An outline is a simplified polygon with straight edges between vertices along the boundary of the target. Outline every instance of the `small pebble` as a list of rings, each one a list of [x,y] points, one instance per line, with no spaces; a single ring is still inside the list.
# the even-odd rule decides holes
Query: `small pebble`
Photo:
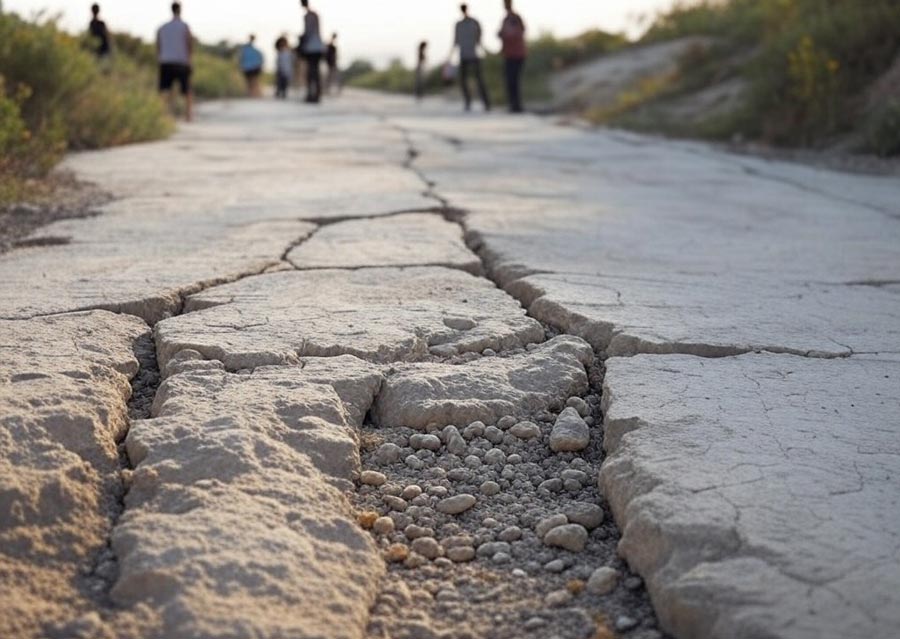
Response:
[[[498,534],[498,539],[505,542],[512,542],[521,539],[523,533],[522,529],[517,526],[511,526],[506,528]]]
[[[553,528],[547,532],[543,539],[544,545],[563,548],[572,552],[582,552],[586,544],[588,537],[588,532],[584,527],[578,524],[567,524]]]
[[[484,434],[485,428],[484,422],[477,421],[468,425],[463,431],[463,435],[466,439],[470,440],[477,437],[480,437]]]
[[[481,493],[487,496],[492,496],[497,494],[501,491],[499,484],[493,481],[487,481],[481,484],[480,489]]]
[[[414,540],[411,545],[413,551],[428,559],[435,559],[440,555],[441,551],[440,545],[438,543],[433,537],[422,537]]]
[[[412,500],[416,498],[422,494],[422,488],[417,485],[409,485],[402,490],[401,497],[407,500]]]
[[[445,549],[447,558],[454,562],[459,563],[467,562],[472,560],[475,558],[476,552],[472,546],[456,546]]]
[[[435,533],[432,529],[414,524],[410,524],[404,528],[404,534],[408,539],[413,540],[424,537],[432,536]]]
[[[615,624],[615,628],[617,632],[626,632],[633,629],[639,625],[639,621],[633,618],[628,616],[623,615],[616,618]]]
[[[541,428],[536,424],[529,421],[524,421],[516,424],[508,430],[509,432],[517,438],[527,440],[539,437],[541,436]]]
[[[640,589],[643,585],[643,581],[640,577],[636,576],[632,576],[625,579],[624,584],[625,588],[629,590],[635,590]]]
[[[441,443],[440,438],[433,434],[426,434],[418,433],[410,436],[410,446],[415,450],[421,450],[438,451],[441,447]]]
[[[590,444],[590,429],[575,409],[567,407],[557,418],[550,435],[550,448],[555,452],[577,452],[583,450]]]
[[[460,456],[464,456],[468,449],[465,439],[460,434],[454,434],[449,440],[447,446],[448,452]]]
[[[388,465],[399,461],[401,455],[401,451],[400,447],[393,443],[385,443],[378,448],[375,454],[375,461],[381,465]]]
[[[576,502],[566,507],[564,512],[571,523],[577,523],[583,526],[588,530],[592,530],[600,526],[603,522],[605,517],[602,509],[599,505],[582,502]]]
[[[567,407],[575,409],[582,418],[590,415],[591,411],[590,405],[583,399],[579,397],[571,397],[566,403]]]
[[[500,429],[495,426],[490,426],[485,429],[483,437],[493,444],[498,444],[502,441],[503,437],[503,433]]]
[[[492,465],[503,465],[506,461],[506,455],[503,451],[498,448],[494,448],[486,453],[484,459],[484,463]]]
[[[587,583],[587,589],[590,593],[601,596],[609,594],[616,588],[620,575],[618,571],[609,567],[600,567],[593,571]]]
[[[383,534],[389,534],[393,532],[395,528],[395,522],[389,517],[380,517],[373,522],[372,528],[376,533]]]
[[[565,514],[560,513],[541,519],[535,527],[535,532],[540,540],[544,538],[544,536],[552,529],[567,524],[568,520]]]
[[[384,474],[376,471],[366,470],[360,474],[360,482],[365,485],[376,486],[380,486],[386,483],[387,479]]]
[[[390,545],[385,552],[385,560],[392,563],[397,563],[405,561],[409,556],[409,548],[403,544],[396,543]]]
[[[569,591],[563,589],[551,592],[545,598],[545,604],[549,607],[560,607],[569,603],[573,597]]]
[[[460,514],[473,507],[477,501],[473,495],[465,494],[462,494],[444,499],[437,503],[436,509],[440,512],[446,514],[455,515]]]
[[[406,510],[408,506],[407,502],[400,497],[395,496],[391,495],[384,495],[382,498],[383,502],[390,508],[395,511],[402,512]]]
[[[517,423],[516,417],[506,415],[500,418],[497,423],[497,427],[503,430],[507,430]]]
[[[560,559],[556,559],[548,562],[544,565],[544,569],[548,572],[555,573],[559,573],[563,572],[566,568],[566,564],[564,560]]]
[[[376,521],[379,517],[379,513],[371,511],[363,512],[357,515],[357,520],[360,526],[365,529],[371,529]]]
[[[419,458],[414,455],[408,455],[405,460],[406,465],[414,470],[420,470],[424,468],[426,464]]]

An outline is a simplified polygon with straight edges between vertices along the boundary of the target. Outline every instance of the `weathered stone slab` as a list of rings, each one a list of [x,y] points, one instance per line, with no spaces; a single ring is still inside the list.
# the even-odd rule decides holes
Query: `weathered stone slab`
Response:
[[[819,284],[793,285],[755,282],[744,279],[721,277],[713,279],[670,276],[658,279],[630,279],[611,276],[565,275],[532,275],[507,285],[508,290],[527,305],[531,315],[564,331],[580,336],[611,356],[627,356],[639,353],[671,354],[680,353],[714,357],[762,350],[822,357],[841,357],[856,353],[900,352],[900,297],[880,287]]]
[[[900,399],[896,393],[900,362],[883,359],[818,360],[782,355],[749,355],[712,360],[686,356],[645,356],[608,360],[604,395],[607,459],[599,479],[624,534],[620,548],[634,569],[644,576],[662,623],[678,637],[777,637],[795,639],[890,636],[900,624],[900,558],[897,541],[900,519],[897,501],[900,466]]]
[[[20,318],[85,309],[103,309],[135,315],[152,324],[179,311],[184,296],[203,287],[258,273],[278,263],[286,249],[295,241],[309,235],[315,228],[313,224],[291,221],[263,222],[234,226],[216,216],[191,217],[155,209],[145,212],[131,201],[127,213],[57,223],[42,230],[42,234],[69,238],[69,244],[17,250],[0,256],[0,317]]]
[[[593,360],[593,353],[589,345],[577,338],[565,336],[556,338],[525,354],[506,358],[492,357],[461,365],[445,364],[411,364],[399,366],[388,376],[372,410],[372,416],[377,425],[394,427],[399,426],[424,429],[429,423],[463,425],[478,421],[493,425],[502,417],[508,415],[525,418],[553,407],[563,407],[567,398],[587,392],[588,380],[585,368]]]
[[[133,353],[133,342],[150,329],[138,319],[99,311],[20,321],[0,321],[0,584],[0,637],[45,637],[90,611],[105,587],[104,579],[95,574],[100,553],[104,550],[116,502],[123,492],[116,443],[128,429],[126,403],[131,392],[129,381],[139,367]],[[95,636],[107,636],[101,627]]]
[[[229,374],[212,364],[167,378],[154,405],[154,418],[134,424],[127,439],[129,455],[136,467],[124,514],[113,535],[113,547],[120,560],[120,575],[111,593],[114,601],[128,610],[150,607],[158,621],[146,635],[147,639],[177,637],[236,637],[361,638],[384,564],[367,533],[356,526],[349,504],[337,486],[350,486],[349,478],[358,470],[358,451],[351,425],[354,416],[364,413],[381,381],[380,373],[349,356],[331,364],[258,369],[252,374]]]
[[[464,270],[477,275],[481,270],[481,260],[465,246],[460,226],[447,221],[437,214],[416,213],[373,219],[348,221],[323,227],[311,238],[300,245],[289,253],[288,260],[301,269],[332,268],[354,268],[384,266],[442,266]]]
[[[419,267],[406,269],[378,268],[353,271],[335,270],[272,273],[211,289],[190,297],[186,304],[187,314],[161,322],[155,328],[161,368],[180,350],[191,349],[224,363],[229,370],[296,362],[303,356],[333,356],[347,353],[374,362],[423,359],[437,348],[442,355],[490,349],[501,351],[544,340],[541,324],[526,316],[519,304],[488,281],[457,270],[437,267]]]

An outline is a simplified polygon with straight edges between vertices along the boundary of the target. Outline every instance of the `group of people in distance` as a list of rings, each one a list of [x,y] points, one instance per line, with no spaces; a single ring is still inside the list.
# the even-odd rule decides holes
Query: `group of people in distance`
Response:
[[[320,67],[324,59],[328,72],[325,88],[329,90],[340,84],[336,33],[327,45],[322,38],[319,15],[311,8],[309,0],[299,0],[305,13],[303,33],[296,48],[292,48],[284,35],[276,41],[276,97],[285,99],[300,60],[306,69],[306,103],[319,103],[323,92]],[[182,4],[176,1],[171,4],[172,18],[158,29],[156,47],[159,66],[159,90],[168,96],[171,106],[176,86],[186,102],[185,117],[190,122],[193,112],[193,96],[191,84],[193,51],[194,45],[190,28],[181,18]],[[470,110],[472,101],[470,78],[474,78],[486,112],[491,109],[491,101],[484,79],[482,64],[483,45],[481,24],[470,15],[467,4],[461,4],[462,18],[456,25],[453,44],[444,70],[452,68],[450,62],[455,52],[459,50],[459,77],[466,111]],[[514,113],[522,113],[521,78],[527,53],[524,20],[513,10],[513,0],[504,0],[506,12],[498,35],[502,43],[505,81],[509,110]],[[248,42],[240,48],[239,64],[247,82],[248,93],[252,96],[261,96],[260,81],[264,64],[264,56],[255,45],[255,36],[251,35]],[[100,7],[96,4],[91,6],[92,17],[88,30],[97,44],[96,55],[102,59],[108,57],[111,50],[109,33],[106,25],[100,18]],[[419,45],[415,81],[415,93],[418,98],[424,97],[427,68],[427,41]]]
[[[459,52],[459,78],[466,111],[471,110],[472,100],[470,82],[470,77],[474,77],[479,95],[486,111],[491,110],[491,100],[484,79],[481,54],[486,52],[482,39],[483,35],[480,23],[470,15],[468,5],[461,4],[462,19],[456,23],[453,43],[444,68],[444,79],[451,79],[453,67],[451,61],[455,52]],[[503,0],[506,12],[498,34],[502,44],[501,54],[504,61],[505,88],[510,112],[520,113],[524,112],[521,85],[521,79],[527,54],[525,22],[513,9],[513,0]],[[418,48],[415,75],[415,94],[418,99],[424,98],[427,73],[427,42],[423,41]]]
[[[318,14],[310,8],[308,0],[301,0],[301,4],[305,11],[304,24],[304,31],[296,48],[292,48],[286,36],[279,37],[275,44],[276,54],[276,98],[285,98],[299,64],[305,66],[307,91],[306,99],[307,103],[319,103],[324,89],[321,77],[321,65],[324,60],[328,70],[324,86],[325,93],[340,87],[340,77],[338,63],[337,34],[333,33],[329,43],[325,44],[321,36],[321,28]],[[264,62],[264,55],[255,45],[255,36],[251,35],[248,42],[240,48],[239,64],[246,78],[249,96],[257,97],[261,95],[259,80],[262,73]]]

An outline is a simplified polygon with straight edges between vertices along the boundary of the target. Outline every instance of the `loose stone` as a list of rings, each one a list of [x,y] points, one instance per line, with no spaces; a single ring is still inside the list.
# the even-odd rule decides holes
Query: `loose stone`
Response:
[[[401,448],[393,443],[385,443],[379,447],[374,456],[377,463],[381,465],[388,465],[399,461],[401,454]]]
[[[625,588],[629,590],[636,590],[640,589],[643,585],[643,581],[640,577],[636,576],[632,576],[627,578],[624,582]]]
[[[599,505],[581,502],[578,502],[567,506],[564,512],[570,522],[579,524],[590,530],[597,528],[603,523],[605,516],[603,510]]]
[[[424,537],[432,536],[434,533],[432,529],[414,524],[410,524],[404,528],[404,534],[408,539],[413,540]]]
[[[576,481],[581,484],[587,484],[589,479],[588,474],[583,471],[575,469],[564,469],[560,474],[560,477],[564,480],[572,480]]]
[[[440,555],[441,551],[440,545],[438,543],[433,537],[422,537],[414,540],[411,545],[413,551],[428,559],[435,559]]]
[[[414,455],[410,455],[406,457],[405,462],[407,466],[415,470],[420,470],[425,467],[426,463]]]
[[[463,431],[463,436],[468,440],[470,440],[477,437],[481,437],[484,433],[485,427],[484,423],[477,421],[470,424]]]
[[[617,618],[615,624],[616,631],[621,632],[626,632],[636,627],[639,623],[639,621],[633,618],[628,616],[623,615],[618,617]]]
[[[383,534],[389,534],[393,532],[395,528],[395,522],[389,517],[380,517],[373,522],[372,528],[376,533]]]
[[[501,450],[496,448],[491,450],[486,453],[484,458],[484,462],[491,465],[500,465],[506,463],[506,454]]]
[[[593,572],[587,582],[587,589],[590,593],[601,596],[609,594],[616,588],[620,575],[618,571],[609,567],[600,567]]]
[[[449,438],[447,446],[448,452],[460,456],[464,455],[469,450],[465,440],[460,434],[455,434]]]
[[[590,405],[583,399],[579,397],[571,397],[566,403],[567,407],[575,409],[581,417],[587,417],[591,412]]]
[[[563,481],[559,478],[552,478],[542,482],[539,486],[540,489],[546,490],[550,492],[558,492],[562,491],[564,486]]]
[[[360,478],[361,483],[365,485],[376,486],[380,486],[386,483],[387,479],[384,474],[376,471],[366,470],[361,473]]]
[[[420,567],[426,563],[427,563],[427,559],[421,555],[415,552],[411,552],[408,556],[404,563],[405,567],[412,569]]]
[[[487,481],[481,484],[480,489],[481,493],[487,496],[491,496],[495,495],[499,493],[501,489],[499,484],[493,481]]]
[[[545,599],[545,604],[549,607],[560,607],[569,603],[573,597],[569,591],[563,589],[561,590],[554,591],[548,594]]]
[[[570,493],[577,493],[582,490],[582,484],[576,480],[568,479],[563,482],[563,489]]]
[[[501,552],[495,554],[491,559],[493,563],[502,564],[508,563],[513,559],[509,553]]]
[[[461,317],[446,317],[443,321],[446,326],[454,330],[463,331],[468,331],[473,329],[477,326],[477,322],[471,318]]]
[[[453,481],[466,481],[470,480],[472,476],[472,472],[464,468],[456,468],[451,470],[447,474],[447,478]]]
[[[590,429],[575,409],[567,408],[558,417],[550,436],[550,448],[555,452],[577,452],[586,448],[590,441]]]
[[[437,503],[436,509],[441,513],[453,515],[459,514],[473,507],[477,500],[473,495],[465,494],[462,494],[444,499]]]
[[[561,559],[556,559],[548,562],[544,565],[544,569],[548,572],[553,573],[559,573],[563,572],[566,568],[566,562]]]
[[[500,429],[495,426],[490,426],[485,429],[483,437],[493,444],[498,444],[502,441],[503,437],[503,433]]]
[[[554,528],[564,525],[568,523],[568,519],[565,514],[560,513],[545,518],[539,521],[535,528],[535,532],[539,539],[543,539],[548,532]]]
[[[392,563],[397,563],[405,561],[409,556],[409,548],[403,544],[396,543],[390,545],[385,552],[385,560]]]
[[[360,526],[365,529],[371,529],[376,521],[379,517],[378,513],[370,511],[366,512],[362,512],[357,515],[357,520]]]
[[[503,430],[507,430],[516,424],[517,422],[516,418],[512,416],[507,415],[500,418],[497,423],[497,427]]]
[[[541,428],[536,424],[529,421],[524,421],[516,424],[509,429],[509,432],[517,438],[527,440],[539,437],[541,436]]]
[[[395,511],[402,512],[406,510],[408,506],[407,502],[403,499],[399,497],[391,495],[384,495],[382,498],[383,502],[390,508]]]
[[[401,495],[404,499],[408,500],[412,500],[418,497],[423,493],[422,488],[417,485],[409,485],[403,489]]]
[[[482,465],[482,461],[476,455],[470,455],[465,458],[464,462],[466,466],[473,469],[478,468]]]
[[[499,553],[510,553],[510,547],[508,543],[500,541],[495,542],[488,542],[480,545],[477,550],[477,557],[492,557]]]
[[[588,537],[588,532],[584,527],[578,524],[568,524],[552,528],[543,538],[544,545],[563,548],[572,552],[582,552],[586,544]]]
[[[454,546],[445,550],[447,558],[454,562],[459,563],[468,562],[474,559],[476,554],[475,549],[471,546]]]
[[[512,542],[521,539],[523,532],[521,528],[517,526],[510,526],[501,531],[498,536],[498,539],[505,542]]]
[[[441,447],[441,443],[440,438],[433,434],[426,434],[418,433],[410,436],[410,446],[415,450],[421,450],[438,451]]]

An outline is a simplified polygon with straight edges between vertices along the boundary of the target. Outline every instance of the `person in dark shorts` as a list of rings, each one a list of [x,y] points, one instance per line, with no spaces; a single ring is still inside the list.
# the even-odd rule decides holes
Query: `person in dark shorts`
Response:
[[[288,40],[285,36],[280,36],[276,42],[276,92],[275,97],[281,99],[286,99],[293,74],[295,62],[295,56],[289,45]]]
[[[250,35],[247,43],[241,47],[239,57],[239,64],[246,81],[248,94],[251,97],[259,97],[261,93],[259,80],[262,73],[264,58],[262,53],[255,45],[255,35]]]
[[[91,36],[95,41],[97,45],[95,52],[96,56],[101,59],[105,58],[110,55],[111,49],[109,33],[105,22],[99,18],[100,8],[99,4],[93,4],[91,8],[92,18],[89,24],[89,32]]]
[[[172,90],[175,84],[179,85],[180,90],[186,101],[186,120],[191,122],[193,113],[193,98],[191,84],[193,44],[191,32],[187,24],[181,20],[181,5],[178,1],[172,4],[173,19],[159,28],[157,36],[157,51],[160,68],[159,81],[159,89],[161,93],[168,93],[171,108],[174,97]]]
[[[521,78],[527,53],[527,48],[525,38],[526,28],[523,20],[513,9],[513,0],[503,0],[507,12],[498,35],[502,42],[502,54],[504,61],[505,82],[509,109],[511,113],[523,113],[521,90]]]
[[[307,91],[306,102],[314,104],[320,102],[321,96],[321,89],[320,64],[326,48],[321,37],[321,31],[319,15],[310,8],[309,0],[300,0],[300,4],[305,11],[304,30],[300,47],[302,56],[307,66]]]
[[[479,22],[469,15],[467,4],[462,4],[460,8],[464,17],[456,25],[453,49],[458,48],[460,53],[460,82],[463,94],[465,110],[470,111],[472,100],[469,85],[469,77],[474,74],[479,92],[485,111],[490,111],[491,107],[490,100],[483,76],[482,65],[479,50],[483,49],[482,42],[482,30]]]

